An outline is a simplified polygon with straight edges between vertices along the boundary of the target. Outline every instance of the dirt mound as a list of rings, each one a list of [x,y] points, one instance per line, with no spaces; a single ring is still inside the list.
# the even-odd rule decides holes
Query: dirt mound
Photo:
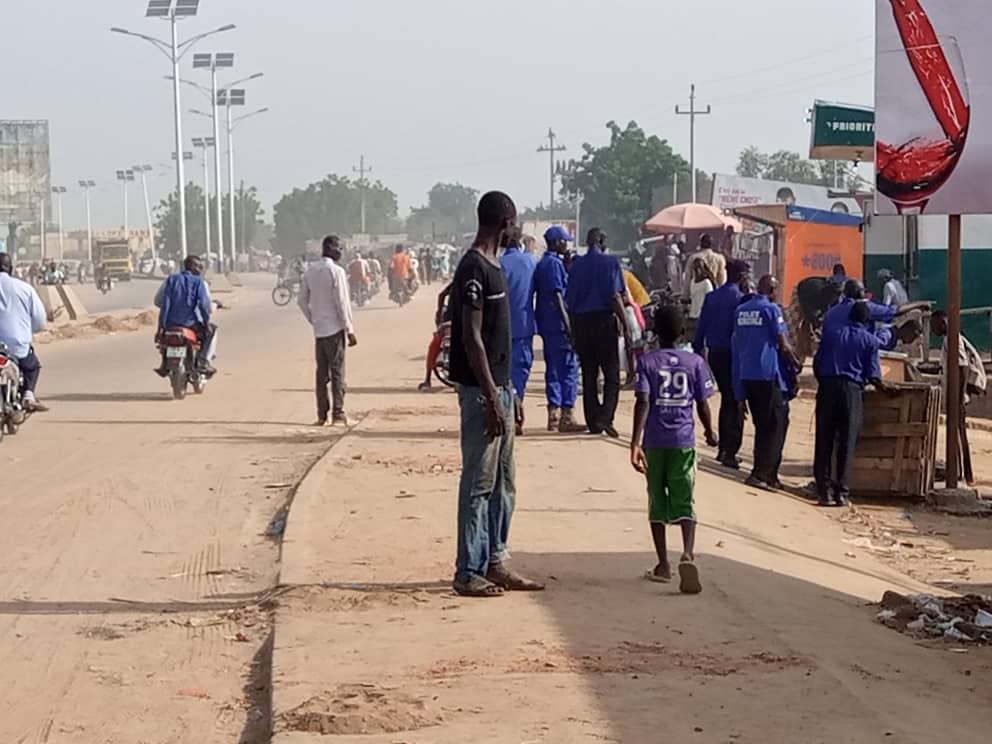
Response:
[[[141,326],[153,326],[157,324],[159,315],[157,311],[151,310],[146,310],[135,316],[134,320]]]
[[[92,326],[101,331],[110,333],[114,332],[118,332],[126,329],[126,325],[122,319],[111,316],[100,316],[93,321]]]
[[[417,730],[439,725],[444,721],[443,716],[430,710],[424,701],[394,690],[390,690],[374,685],[342,685],[335,690],[313,697],[297,707],[278,716],[277,725],[280,730],[313,733],[324,735],[355,735],[390,734]]]

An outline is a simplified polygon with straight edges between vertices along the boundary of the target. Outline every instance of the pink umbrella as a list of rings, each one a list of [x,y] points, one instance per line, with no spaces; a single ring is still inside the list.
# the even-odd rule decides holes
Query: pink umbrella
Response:
[[[679,233],[693,231],[722,231],[732,226],[735,232],[742,232],[742,225],[738,220],[725,216],[716,208],[710,205],[694,203],[686,203],[668,207],[657,214],[645,223],[644,228],[645,232],[660,233]]]

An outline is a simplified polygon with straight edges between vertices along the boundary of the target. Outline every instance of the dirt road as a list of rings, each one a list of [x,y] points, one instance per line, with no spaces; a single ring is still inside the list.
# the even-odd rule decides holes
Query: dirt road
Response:
[[[625,449],[602,439],[550,436],[534,428],[518,450],[520,492],[512,546],[519,566],[549,581],[546,594],[470,603],[449,594],[458,452],[455,397],[411,393],[420,378],[433,303],[426,291],[402,312],[381,300],[357,314],[362,344],[349,359],[351,432],[312,429],[310,334],[295,308],[274,309],[264,279],[251,280],[222,322],[220,375],[203,396],[175,404],[151,369],[155,362],[147,332],[45,346],[42,392],[54,410],[0,445],[0,463],[8,476],[0,503],[6,526],[0,596],[0,691],[7,705],[0,719],[0,743],[267,743],[273,718],[277,742],[617,742],[883,742],[984,741],[992,721],[992,655],[977,649],[959,655],[946,645],[921,646],[874,623],[868,602],[890,588],[913,592],[928,588],[867,551],[850,547],[843,526],[795,499],[750,491],[719,473],[701,473],[698,498],[704,526],[698,543],[707,591],[691,600],[638,579],[651,560],[641,484],[629,468]],[[296,496],[282,547],[286,502],[311,466]],[[541,415],[536,394],[530,408],[535,427]]]
[[[992,653],[981,649],[957,653],[944,643],[920,645],[875,623],[872,606],[887,588],[909,593],[932,590],[867,551],[853,547],[844,524],[795,497],[755,492],[704,461],[697,492],[702,526],[698,544],[705,594],[690,599],[639,578],[653,564],[641,479],[630,469],[625,445],[587,436],[563,437],[542,432],[539,376],[530,402],[531,428],[517,449],[518,500],[512,545],[519,568],[548,582],[547,593],[468,601],[451,595],[458,451],[456,405],[450,392],[424,396],[410,392],[420,376],[421,334],[368,343],[360,404],[367,414],[312,472],[295,498],[284,543],[282,581],[290,587],[277,608],[273,669],[275,740],[278,744],[431,742],[566,743],[587,741],[811,744],[817,742],[982,742],[992,721],[992,691],[980,680],[992,674]],[[802,436],[786,455],[797,476],[805,444]],[[421,301],[408,310],[426,324],[429,310]],[[630,401],[624,402],[623,423],[630,425]]]
[[[276,309],[267,298],[270,280],[262,277],[238,297],[236,309],[221,314],[220,373],[203,396],[171,402],[166,382],[153,375],[151,331],[46,345],[40,349],[44,368],[40,393],[53,410],[28,422],[20,434],[0,444],[0,464],[6,476],[0,506],[4,519],[4,560],[0,581],[0,693],[7,704],[0,721],[0,742],[257,742],[266,727],[268,615],[255,609],[258,596],[275,585],[279,542],[263,533],[279,529],[280,510],[298,479],[334,441],[335,432],[306,428],[313,417],[311,401],[285,391],[310,385],[309,332],[296,308]]]

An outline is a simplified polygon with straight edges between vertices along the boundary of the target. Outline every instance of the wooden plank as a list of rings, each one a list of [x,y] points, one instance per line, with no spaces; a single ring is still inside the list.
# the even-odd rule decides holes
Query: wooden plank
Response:
[[[905,423],[898,422],[894,423],[875,423],[865,426],[862,436],[866,438],[894,438],[917,437],[922,438],[928,436],[930,429],[930,424],[926,422],[919,422]]]

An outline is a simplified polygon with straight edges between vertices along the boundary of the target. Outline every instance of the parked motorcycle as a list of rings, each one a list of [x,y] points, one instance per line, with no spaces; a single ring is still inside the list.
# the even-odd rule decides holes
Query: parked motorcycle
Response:
[[[188,387],[192,387],[195,394],[203,394],[207,378],[199,369],[197,360],[200,349],[200,342],[194,330],[187,328],[166,328],[161,334],[159,341],[160,352],[164,351],[166,365],[174,399],[183,400],[186,396]]]
[[[23,382],[22,374],[16,361],[6,345],[0,342],[0,441],[6,434],[15,435],[26,419],[27,414],[23,407],[21,393]]]

